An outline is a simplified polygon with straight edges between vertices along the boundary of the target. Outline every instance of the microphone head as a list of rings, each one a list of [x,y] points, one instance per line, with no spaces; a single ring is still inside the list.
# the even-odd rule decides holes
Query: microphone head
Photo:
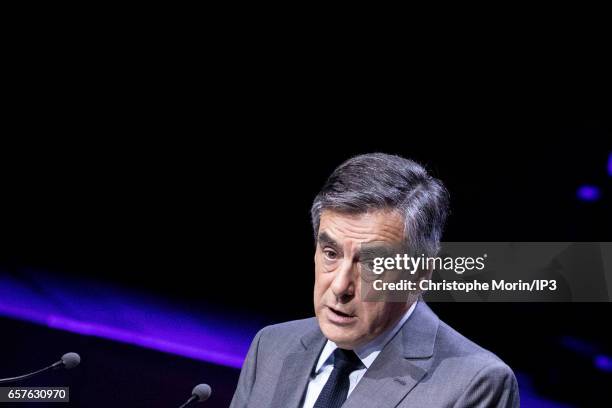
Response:
[[[192,395],[197,397],[199,402],[202,402],[206,400],[210,397],[212,391],[210,386],[207,384],[200,384],[196,386],[195,386],[192,391]]]
[[[64,368],[69,369],[71,369],[79,365],[79,364],[81,360],[80,356],[76,353],[72,352],[68,353],[67,353],[62,356],[61,361],[63,362]]]

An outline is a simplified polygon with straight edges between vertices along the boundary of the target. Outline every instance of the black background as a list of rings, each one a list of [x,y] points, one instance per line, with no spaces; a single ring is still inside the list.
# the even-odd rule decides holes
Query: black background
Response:
[[[359,136],[348,129],[342,134],[322,131],[307,138],[288,137],[270,141],[263,139],[218,143],[203,138],[184,144],[172,140],[117,144],[107,142],[81,149],[69,143],[62,146],[32,145],[16,150],[5,150],[2,215],[2,261],[5,268],[34,267],[68,274],[87,275],[159,292],[163,296],[206,299],[240,309],[242,305],[289,319],[311,314],[313,240],[309,212],[313,197],[336,166],[354,154],[377,151],[399,154],[419,161],[446,184],[451,194],[451,211],[444,239],[448,241],[604,241],[610,238],[610,178],[605,170],[611,146],[607,121],[572,121],[560,116],[554,126],[534,120],[514,120],[511,126],[501,126],[489,118],[483,127],[466,128],[456,124],[433,130],[421,126],[393,133],[362,129]],[[603,199],[590,203],[577,200],[576,189],[583,184],[600,185]],[[227,285],[228,277],[239,277],[241,284]]]
[[[336,166],[354,154],[377,151],[400,154],[420,162],[446,184],[451,194],[451,213],[444,238],[448,241],[611,241],[611,179],[606,173],[606,161],[612,149],[609,97],[601,81],[584,74],[555,76],[551,70],[515,63],[498,70],[505,58],[494,59],[474,70],[437,64],[426,79],[420,73],[378,72],[366,84],[350,69],[328,71],[326,67],[304,62],[303,70],[293,69],[301,61],[295,56],[270,72],[256,68],[256,61],[247,57],[241,64],[215,64],[214,73],[204,76],[200,66],[187,65],[186,71],[162,73],[145,64],[129,68],[130,54],[113,64],[86,54],[72,70],[59,74],[51,66],[23,65],[23,79],[11,95],[0,158],[0,270],[18,275],[24,268],[39,268],[63,276],[84,276],[139,289],[190,304],[210,304],[230,312],[262,315],[269,323],[312,316],[313,244],[309,213],[313,197]],[[606,328],[611,304],[433,304],[434,310],[454,328],[502,357],[513,369],[533,375],[538,393],[581,406],[599,406],[609,398],[610,375],[595,371],[591,363],[559,345],[559,336],[570,335],[584,339],[610,353],[611,338]],[[10,376],[52,360],[72,346],[91,361],[73,374],[48,380],[70,384],[79,406],[168,406],[181,401],[195,383],[208,380],[216,390],[210,406],[226,406],[237,378],[237,371],[120,344],[55,331],[2,318],[2,376]],[[576,188],[584,182],[602,187],[603,197],[596,203],[577,201]]]

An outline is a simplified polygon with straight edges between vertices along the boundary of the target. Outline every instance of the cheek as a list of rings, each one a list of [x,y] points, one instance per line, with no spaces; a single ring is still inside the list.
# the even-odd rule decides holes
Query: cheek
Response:
[[[324,259],[322,259],[322,255],[317,252],[315,259],[314,265],[315,279],[316,282],[326,280],[330,275],[328,272],[330,271],[329,264],[326,263]]]
[[[362,302],[360,306],[361,306],[364,324],[369,325],[376,325],[381,319],[384,315],[384,303],[380,302]]]
[[[329,286],[328,277],[324,274],[323,274],[321,269],[320,260],[315,256],[315,279],[314,288],[315,302],[319,301]]]
[[[314,289],[315,295],[317,295],[322,296],[326,291],[329,287],[331,283],[331,280],[328,275],[320,273],[320,271],[316,271],[315,274],[315,280]]]
[[[314,260],[314,264],[315,280],[319,280],[322,270],[322,261],[318,249],[315,254]]]

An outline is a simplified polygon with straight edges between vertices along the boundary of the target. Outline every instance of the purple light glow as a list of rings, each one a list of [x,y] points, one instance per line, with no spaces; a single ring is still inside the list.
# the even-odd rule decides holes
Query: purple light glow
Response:
[[[585,340],[577,338],[570,336],[563,336],[560,340],[560,344],[564,347],[582,355],[591,356],[597,353],[597,347]]]
[[[595,367],[600,370],[606,372],[612,372],[612,357],[604,354],[600,354],[599,348],[593,344],[587,341],[569,336],[565,336],[560,339],[560,344],[564,347],[592,360]]]
[[[597,355],[596,357],[595,355],[594,363],[597,368],[602,371],[612,373],[612,357],[605,355]]]
[[[584,185],[579,187],[577,191],[577,196],[580,200],[590,202],[597,201],[600,197],[600,191],[598,187],[590,185]]]
[[[108,285],[88,282],[62,281],[42,274],[27,272],[29,279],[19,280],[0,273],[0,314],[9,317],[79,334],[100,337],[225,366],[237,368],[241,367],[251,341],[259,327],[254,322],[235,318],[210,311],[197,314],[191,311],[163,301],[143,295],[124,291]],[[24,282],[36,282],[35,288],[31,285]]]
[[[612,151],[609,155],[607,167],[609,177],[610,176],[612,176]]]

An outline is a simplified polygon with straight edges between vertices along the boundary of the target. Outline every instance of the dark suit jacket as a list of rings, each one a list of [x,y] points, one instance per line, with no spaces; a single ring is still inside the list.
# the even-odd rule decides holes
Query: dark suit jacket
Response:
[[[467,339],[441,321],[422,300],[397,335],[388,343],[364,375],[343,406],[347,408],[372,407],[519,407],[519,396],[517,383],[513,371],[496,356]],[[315,317],[266,327],[257,334],[250,348],[230,408],[300,408],[313,368],[326,341]]]

